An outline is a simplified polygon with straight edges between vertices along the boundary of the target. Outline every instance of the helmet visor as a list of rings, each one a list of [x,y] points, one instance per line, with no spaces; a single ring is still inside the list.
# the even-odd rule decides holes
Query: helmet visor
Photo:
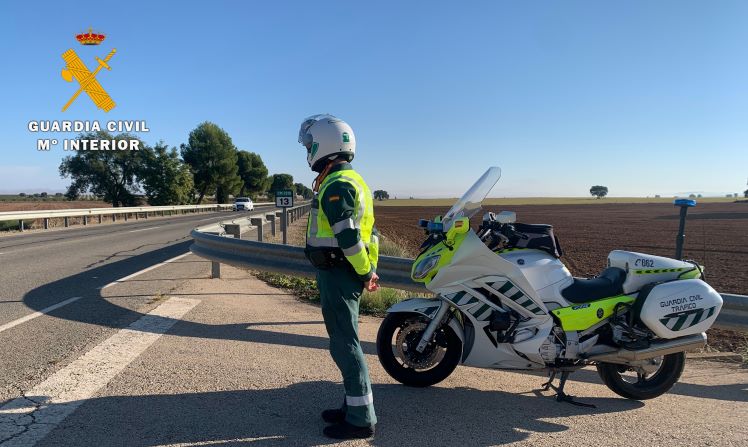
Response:
[[[298,138],[298,142],[306,147],[308,153],[311,149],[313,141],[313,136],[308,132],[311,127],[318,121],[324,119],[337,120],[337,118],[329,114],[319,114],[308,117],[302,123],[300,127]]]

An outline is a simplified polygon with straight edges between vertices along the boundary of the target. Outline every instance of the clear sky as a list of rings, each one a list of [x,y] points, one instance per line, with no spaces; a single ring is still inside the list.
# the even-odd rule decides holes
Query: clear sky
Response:
[[[612,196],[670,195],[683,192],[722,193],[744,191],[748,173],[748,2],[742,1],[396,1],[303,1],[67,1],[0,2],[0,45],[3,69],[0,73],[0,192],[63,191],[69,181],[58,178],[57,169],[65,151],[36,152],[36,136],[27,130],[28,120],[146,120],[151,132],[139,136],[151,144],[159,140],[178,147],[198,123],[209,119],[227,130],[238,148],[260,153],[271,172],[288,172],[298,181],[312,184],[304,150],[296,141],[300,120],[314,113],[332,113],[348,121],[356,133],[358,154],[354,163],[373,189],[386,189],[392,196],[457,196],[490,165],[500,165],[504,173],[492,196],[584,196],[593,184],[607,185]],[[96,76],[118,105],[109,114],[96,109],[87,97],[80,97],[65,114],[59,111],[78,86],[61,79],[62,52],[73,47],[90,69],[114,47],[111,69]],[[108,36],[99,47],[82,47],[73,36],[92,27]]]

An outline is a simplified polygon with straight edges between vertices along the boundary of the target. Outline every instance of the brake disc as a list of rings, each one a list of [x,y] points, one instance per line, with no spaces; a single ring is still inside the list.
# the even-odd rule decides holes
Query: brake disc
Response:
[[[405,365],[411,368],[421,370],[431,368],[440,362],[445,355],[446,349],[432,342],[428,344],[425,350],[421,353],[416,350],[416,347],[420,341],[422,335],[427,326],[426,322],[408,320],[400,330],[396,338],[396,343],[395,350],[397,355]]]

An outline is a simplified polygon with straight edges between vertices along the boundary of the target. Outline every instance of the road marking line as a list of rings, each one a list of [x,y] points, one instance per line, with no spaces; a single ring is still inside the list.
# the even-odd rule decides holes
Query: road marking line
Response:
[[[76,301],[83,297],[73,297],[58,303],[36,312],[30,314],[0,326],[0,333],[6,330],[50,312]]]
[[[183,254],[151,266],[127,276],[114,281],[100,288],[101,291],[109,287],[122,282],[152,270],[161,266],[178,260],[190,254],[192,254],[189,252]]]
[[[156,227],[151,227],[147,228],[132,230],[128,231],[128,233],[138,232],[141,231],[145,231],[154,229],[161,228],[161,226],[154,226]]]
[[[19,397],[0,408],[0,443],[3,447],[20,446],[33,446],[44,437],[81,405],[97,393],[185,315],[201,301],[195,299],[171,298],[124,329],[117,332],[97,346]]]

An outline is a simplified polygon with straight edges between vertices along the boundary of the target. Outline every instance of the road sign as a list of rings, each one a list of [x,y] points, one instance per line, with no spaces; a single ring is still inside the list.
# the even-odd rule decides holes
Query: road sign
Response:
[[[294,192],[291,190],[280,190],[276,192],[276,206],[282,208],[293,207],[294,199]]]
[[[278,190],[275,195],[276,199],[276,206],[283,209],[281,221],[282,230],[283,234],[283,245],[287,244],[288,211],[287,208],[293,207],[294,197],[294,190]]]

